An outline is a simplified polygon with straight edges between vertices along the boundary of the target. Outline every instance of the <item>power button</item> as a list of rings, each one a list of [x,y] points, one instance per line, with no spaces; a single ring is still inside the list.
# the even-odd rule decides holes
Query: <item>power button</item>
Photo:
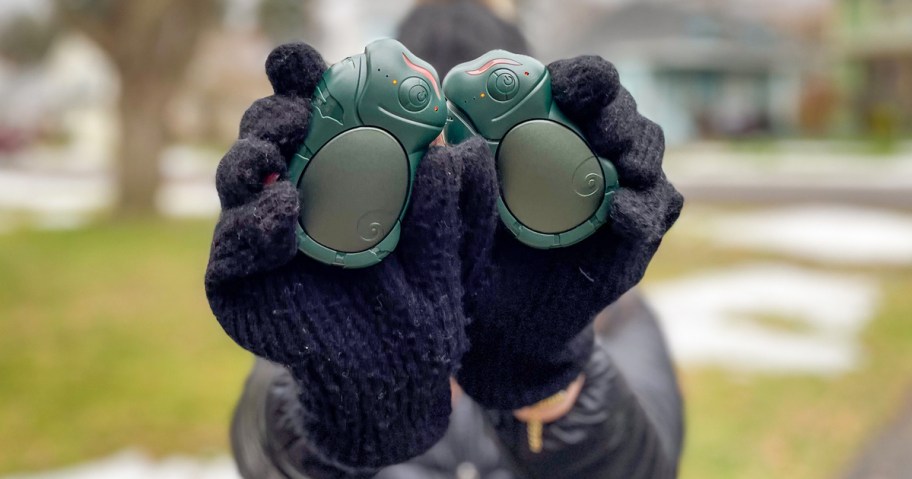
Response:
[[[413,112],[417,112],[422,110],[427,107],[430,102],[430,88],[426,81],[417,77],[410,77],[401,82],[398,93],[400,104],[407,110]]]
[[[514,72],[508,69],[498,69],[490,74],[487,85],[488,94],[493,98],[500,101],[506,101],[515,97],[519,90],[519,81]]]

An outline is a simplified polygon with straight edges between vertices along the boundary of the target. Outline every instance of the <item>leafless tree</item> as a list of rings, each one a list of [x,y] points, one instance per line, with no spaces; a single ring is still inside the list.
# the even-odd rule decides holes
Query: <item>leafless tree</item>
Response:
[[[120,191],[117,213],[123,216],[147,215],[154,212],[155,193],[160,183],[159,157],[167,142],[164,121],[164,111],[168,102],[179,87],[201,34],[220,15],[218,0],[55,0],[57,12],[65,25],[83,32],[97,43],[107,54],[119,73],[121,81],[121,94],[119,106],[122,136],[119,149],[118,180]]]

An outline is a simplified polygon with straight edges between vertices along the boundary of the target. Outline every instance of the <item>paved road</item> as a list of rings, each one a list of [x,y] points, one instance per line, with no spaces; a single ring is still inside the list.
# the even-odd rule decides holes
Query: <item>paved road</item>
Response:
[[[882,182],[878,184],[855,183],[848,181],[815,183],[781,182],[772,182],[736,179],[725,182],[718,181],[693,181],[683,180],[674,182],[689,201],[712,203],[774,204],[817,203],[836,203],[907,209],[912,208],[912,181],[896,182]]]
[[[893,421],[889,422],[885,428],[863,448],[861,453],[854,465],[844,477],[844,479],[905,479],[912,478],[912,387],[910,387],[904,405]]]

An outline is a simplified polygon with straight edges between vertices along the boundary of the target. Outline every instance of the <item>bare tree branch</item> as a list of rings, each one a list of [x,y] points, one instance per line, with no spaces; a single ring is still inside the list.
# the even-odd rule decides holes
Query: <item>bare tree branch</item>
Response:
[[[146,214],[154,210],[154,199],[159,180],[158,159],[166,141],[164,122],[164,107],[179,87],[202,34],[218,16],[217,0],[55,0],[61,19],[70,27],[83,32],[95,41],[109,56],[119,72],[122,86],[120,104],[122,131],[118,177],[121,194],[120,211],[131,214]]]

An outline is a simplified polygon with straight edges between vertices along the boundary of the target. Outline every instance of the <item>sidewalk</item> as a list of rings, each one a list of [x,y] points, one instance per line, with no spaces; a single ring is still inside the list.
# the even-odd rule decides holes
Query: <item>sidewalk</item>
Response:
[[[886,425],[880,435],[871,440],[863,450],[850,472],[843,479],[904,479],[912,477],[912,425],[912,389],[909,394],[902,409],[893,421]]]
[[[835,202],[877,206],[907,208],[912,207],[912,146],[906,145],[898,147],[896,152],[888,154],[874,153],[866,146],[853,143],[821,142],[782,142],[753,150],[724,144],[704,143],[671,150],[666,154],[665,165],[668,176],[688,200],[702,202],[757,203]]]

